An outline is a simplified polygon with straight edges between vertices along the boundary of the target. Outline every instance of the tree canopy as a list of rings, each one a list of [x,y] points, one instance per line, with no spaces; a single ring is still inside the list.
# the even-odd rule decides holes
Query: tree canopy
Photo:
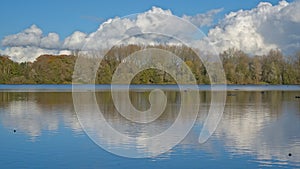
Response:
[[[228,84],[300,84],[300,52],[292,56],[285,56],[278,50],[271,50],[268,54],[259,56],[250,56],[242,51],[234,49],[229,49],[220,54],[220,56],[226,76]],[[68,84],[72,83],[72,78],[74,67],[77,57],[73,55],[41,55],[33,63],[29,62],[18,63],[9,59],[9,56],[0,56],[0,84]],[[193,73],[198,84],[209,84],[210,80],[203,64],[192,49],[185,46],[145,46],[130,45],[126,46],[120,46],[112,48],[104,57],[99,65],[96,78],[96,84],[110,84],[114,72],[123,59],[131,54],[144,48],[157,48],[169,51],[180,57]],[[137,74],[132,80],[132,84],[176,84],[175,80],[167,73],[161,70],[151,69],[147,69]],[[173,66],[171,65],[163,65],[166,66]]]

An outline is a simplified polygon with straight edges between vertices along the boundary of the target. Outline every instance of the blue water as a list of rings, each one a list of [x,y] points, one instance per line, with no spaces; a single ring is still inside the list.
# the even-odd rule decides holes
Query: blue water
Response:
[[[300,90],[286,91],[281,90],[257,91],[245,91],[233,90],[229,92],[223,117],[212,137],[204,144],[199,144],[197,140],[210,103],[209,92],[201,91],[201,108],[195,125],[186,138],[179,144],[169,151],[156,157],[141,159],[133,159],[117,156],[102,149],[91,140],[82,130],[74,110],[71,93],[60,91],[60,89],[70,90],[70,85],[47,85],[45,86],[58,91],[38,92],[29,92],[19,91],[20,87],[15,88],[9,87],[14,90],[5,91],[8,87],[2,85],[0,95],[0,168],[103,168],[107,169],[124,168],[239,168],[300,168],[300,99],[295,96],[300,96]],[[116,112],[107,92],[100,91],[96,94],[99,101],[99,106],[105,106],[107,120],[116,127],[121,124],[127,124],[127,121],[121,123],[119,116],[109,116]],[[175,98],[174,102],[169,103],[170,111],[155,124],[157,130],[163,130],[172,119],[169,115],[173,113],[177,103]],[[143,92],[132,92],[133,105],[146,105],[147,98]],[[133,132],[147,132],[139,129],[133,130],[130,125],[120,126]],[[44,89],[45,85],[39,86],[26,85],[29,89],[36,88]],[[179,92],[169,90],[169,95],[173,96]],[[117,139],[112,146],[117,146]],[[277,87],[282,89],[283,85]]]

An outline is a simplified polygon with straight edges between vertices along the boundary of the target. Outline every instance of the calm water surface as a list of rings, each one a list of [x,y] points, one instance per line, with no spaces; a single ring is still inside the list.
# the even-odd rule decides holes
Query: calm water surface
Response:
[[[132,159],[121,157],[111,154],[100,148],[83,132],[79,123],[73,105],[72,92],[61,90],[69,87],[59,87],[55,93],[55,86],[51,86],[51,91],[45,92],[28,90],[22,91],[15,89],[4,90],[4,86],[0,86],[0,168],[102,168],[106,169],[125,168],[257,168],[300,168],[300,98],[295,98],[300,95],[300,90],[296,88],[283,91],[278,85],[277,90],[262,91],[262,89],[247,91],[233,90],[228,92],[225,110],[221,121],[212,137],[204,144],[198,144],[198,137],[210,106],[210,92],[200,90],[201,100],[201,108],[195,125],[186,138],[178,145],[168,152],[157,157],[144,159]],[[142,137],[146,135],[157,135],[169,127],[177,117],[180,101],[180,92],[173,90],[165,90],[168,100],[166,111],[155,121],[150,124],[151,131],[144,126],[138,126],[123,118],[116,110],[112,101],[110,92],[104,91],[98,91],[96,95],[99,106],[108,122],[117,130],[123,133],[137,137]],[[146,110],[149,106],[148,97],[150,93],[146,90],[133,90],[130,94],[131,101],[138,110]],[[110,146],[122,146],[127,145],[120,140],[109,140]],[[187,113],[185,118],[190,118]],[[90,101],[86,100],[86,105]]]

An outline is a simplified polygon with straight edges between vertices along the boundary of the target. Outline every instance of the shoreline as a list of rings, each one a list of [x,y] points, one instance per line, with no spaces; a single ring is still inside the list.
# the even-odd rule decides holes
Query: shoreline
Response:
[[[111,85],[107,84],[95,85],[82,85],[76,84],[73,89],[71,84],[36,84],[32,85],[28,84],[0,84],[0,92],[73,92],[82,92],[103,91],[111,91]],[[226,86],[226,91],[300,91],[300,85],[234,85],[230,84]],[[179,91],[179,86],[172,84],[151,84],[149,85],[130,85],[130,91],[140,91],[138,92],[146,91],[150,91],[156,89],[161,89],[166,91],[170,90],[171,91]],[[197,85],[197,88],[193,85],[181,85],[182,89],[184,90],[211,91],[211,85]],[[117,89],[117,90],[124,91],[127,85],[119,84],[113,87]],[[214,85],[216,91],[224,91],[225,85]]]

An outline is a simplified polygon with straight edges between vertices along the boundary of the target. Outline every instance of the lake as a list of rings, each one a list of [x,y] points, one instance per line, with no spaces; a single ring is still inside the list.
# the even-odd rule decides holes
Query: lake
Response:
[[[167,152],[154,157],[137,159],[123,157],[112,154],[101,148],[84,132],[75,113],[70,85],[0,85],[0,168],[103,168],[107,169],[126,168],[130,169],[135,168],[220,168],[300,168],[300,97],[300,86],[292,86],[244,85],[240,86],[236,85],[228,86],[226,104],[222,118],[215,132],[204,144],[199,144],[198,138],[209,110],[211,98],[208,86],[200,86],[200,110],[194,125],[188,135],[177,145]],[[178,115],[181,95],[176,85],[166,86],[132,86],[130,94],[131,103],[138,109],[145,112],[150,106],[148,99],[150,89],[163,88],[164,92],[168,99],[165,110],[158,119],[147,126],[146,124],[138,125],[134,124],[119,114],[114,105],[108,85],[98,85],[95,94],[98,105],[108,123],[117,130],[129,136],[140,138],[159,134],[172,125]],[[123,147],[130,149],[133,145],[128,142],[111,138],[105,142],[107,147]],[[145,149],[142,144],[135,145],[135,149],[152,154],[152,149]],[[81,103],[86,106],[89,113],[89,100],[85,100]],[[191,116],[187,113],[182,116],[188,121]],[[87,112],[86,117],[92,119],[92,115]],[[87,86],[82,92],[90,92]]]

